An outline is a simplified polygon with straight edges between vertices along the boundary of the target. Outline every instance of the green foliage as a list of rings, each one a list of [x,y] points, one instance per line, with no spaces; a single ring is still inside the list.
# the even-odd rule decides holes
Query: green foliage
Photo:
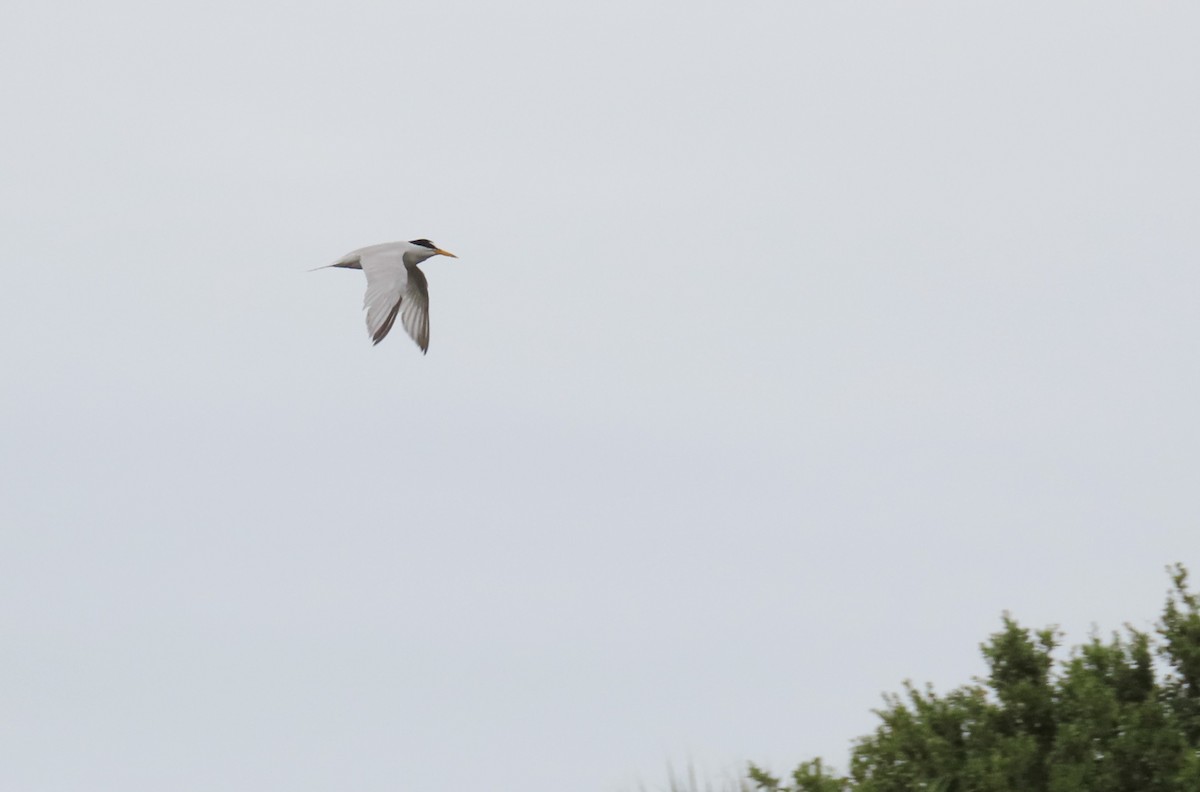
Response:
[[[760,792],[1197,792],[1200,788],[1200,596],[1188,591],[1186,570],[1179,564],[1170,569],[1173,585],[1155,636],[1130,628],[1106,641],[1094,636],[1062,660],[1054,659],[1060,635],[1049,629],[1032,633],[1005,614],[1002,629],[981,647],[989,669],[987,677],[943,695],[905,683],[903,695],[885,695],[876,732],[858,740],[852,753],[849,776],[838,776],[818,759],[801,764],[788,785],[751,764],[748,776]]]
[[[839,778],[827,771],[820,758],[802,764],[793,772],[794,785],[790,787],[783,786],[781,780],[771,776],[751,763],[748,774],[749,778],[757,785],[757,789],[767,792],[783,792],[783,790],[796,790],[796,792],[843,792],[850,788],[846,779]]]
[[[1165,683],[1170,708],[1192,747],[1200,741],[1200,597],[1187,590],[1187,572],[1180,564],[1171,569],[1175,589],[1168,600],[1158,632],[1162,639],[1161,653],[1174,673]]]

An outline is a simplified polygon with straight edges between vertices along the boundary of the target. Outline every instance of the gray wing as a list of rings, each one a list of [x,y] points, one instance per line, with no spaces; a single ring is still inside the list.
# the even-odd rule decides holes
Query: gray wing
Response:
[[[400,314],[405,330],[421,349],[423,353],[427,352],[429,341],[429,298],[427,280],[423,272],[418,267],[414,266],[407,270],[408,277],[405,293],[402,300]]]
[[[388,334],[399,315],[405,329],[423,351],[427,352],[429,337],[428,308],[429,297],[426,278],[418,268],[406,266],[404,256],[406,249],[402,244],[388,243],[361,249],[342,258],[335,266],[362,268],[367,279],[367,289],[364,301],[367,328],[374,344],[381,342]]]

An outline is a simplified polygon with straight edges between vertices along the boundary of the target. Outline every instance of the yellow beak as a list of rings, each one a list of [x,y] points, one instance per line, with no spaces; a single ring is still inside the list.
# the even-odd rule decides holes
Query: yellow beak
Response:
[[[435,248],[435,253],[441,255],[453,258],[458,258],[455,254],[449,252],[441,249]]]

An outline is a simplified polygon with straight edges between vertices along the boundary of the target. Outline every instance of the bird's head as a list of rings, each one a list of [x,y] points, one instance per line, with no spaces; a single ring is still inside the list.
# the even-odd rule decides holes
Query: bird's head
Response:
[[[408,243],[419,249],[423,248],[426,252],[424,253],[423,258],[428,258],[437,255],[448,256],[446,257],[457,258],[455,254],[449,252],[441,249],[434,245],[429,239],[418,239],[412,240]]]

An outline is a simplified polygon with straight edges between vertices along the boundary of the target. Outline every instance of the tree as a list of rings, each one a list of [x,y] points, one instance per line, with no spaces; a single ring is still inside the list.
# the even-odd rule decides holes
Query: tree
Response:
[[[1197,792],[1200,788],[1200,597],[1187,589],[1187,571],[1178,564],[1170,569],[1173,586],[1154,636],[1129,627],[1105,641],[1095,636],[1060,660],[1054,659],[1060,636],[1053,628],[1032,633],[1005,613],[1001,630],[980,647],[989,667],[988,676],[943,695],[906,683],[902,695],[885,695],[876,732],[858,740],[852,752],[849,776],[838,776],[818,759],[800,765],[787,784],[751,764],[749,778],[761,792],[1126,792]]]

